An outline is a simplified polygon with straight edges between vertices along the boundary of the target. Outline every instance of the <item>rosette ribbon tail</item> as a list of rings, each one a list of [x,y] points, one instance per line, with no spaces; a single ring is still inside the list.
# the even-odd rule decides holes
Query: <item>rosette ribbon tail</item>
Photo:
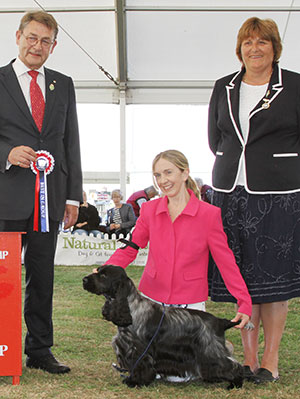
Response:
[[[40,172],[40,193],[39,197],[40,207],[41,227],[41,232],[49,232],[49,224],[48,207],[47,186],[46,172]]]
[[[39,218],[39,201],[40,183],[39,173],[38,171],[36,175],[35,188],[35,192],[34,211],[34,231],[38,231],[39,229],[39,224],[38,226]]]
[[[49,220],[48,203],[47,180],[47,175],[53,171],[54,165],[54,158],[50,153],[46,151],[41,150],[36,152],[37,156],[36,161],[31,163],[31,167],[32,171],[36,174],[35,191],[34,218],[34,231],[39,231],[39,215],[40,217],[40,222],[41,232],[49,232]]]

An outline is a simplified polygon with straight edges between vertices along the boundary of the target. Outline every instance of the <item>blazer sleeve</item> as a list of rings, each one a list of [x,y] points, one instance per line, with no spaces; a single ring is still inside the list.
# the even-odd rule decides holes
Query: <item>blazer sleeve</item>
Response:
[[[81,163],[80,148],[79,133],[74,86],[71,78],[68,78],[68,92],[69,98],[66,121],[65,127],[64,142],[65,153],[67,166],[68,170],[67,191],[67,199],[81,201],[82,199],[82,178]]]
[[[149,240],[149,219],[146,215],[145,208],[143,205],[139,218],[137,220],[135,227],[132,233],[132,242],[144,249],[147,245]],[[129,246],[126,247],[117,249],[114,253],[105,263],[106,264],[114,265],[119,266],[126,268],[130,263],[134,261],[139,251]]]
[[[131,204],[123,204],[121,210],[124,206],[124,210],[126,210],[125,216],[125,220],[123,222],[123,215],[121,215],[122,220],[121,227],[123,229],[130,229],[135,225],[136,219],[133,209]]]
[[[208,238],[209,249],[214,260],[220,272],[228,291],[236,298],[238,306],[238,311],[251,316],[252,310],[252,301],[245,282],[236,263],[234,255],[228,245],[227,237],[224,231],[223,226],[220,209],[216,207],[215,212],[212,218]]]
[[[215,155],[218,147],[218,144],[221,138],[221,132],[218,128],[217,126],[218,114],[218,105],[217,107],[218,101],[218,82],[216,82],[212,94],[209,105],[208,120],[208,138],[210,149]]]
[[[0,138],[0,171],[1,173],[5,173],[7,169],[6,170],[7,164],[8,156],[13,147]]]

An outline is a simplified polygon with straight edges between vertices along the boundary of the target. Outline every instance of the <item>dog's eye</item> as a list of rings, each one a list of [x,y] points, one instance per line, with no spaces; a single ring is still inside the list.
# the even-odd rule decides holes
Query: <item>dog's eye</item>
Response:
[[[104,272],[100,270],[98,270],[98,276],[101,278],[106,279],[107,278],[107,274]]]

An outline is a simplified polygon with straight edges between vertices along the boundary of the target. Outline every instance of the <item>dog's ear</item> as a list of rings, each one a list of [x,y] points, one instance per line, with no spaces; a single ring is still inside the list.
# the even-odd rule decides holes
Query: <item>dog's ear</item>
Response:
[[[111,299],[107,299],[104,304],[103,308],[102,309],[102,314],[105,320],[106,319],[108,321],[112,321],[110,314],[111,314],[111,310],[112,306],[111,304],[112,300]]]
[[[105,319],[113,322],[116,326],[124,327],[128,326],[132,323],[132,319],[128,302],[127,296],[129,292],[128,285],[128,279],[126,276],[126,279],[122,279],[116,283],[114,290],[115,298],[107,299],[102,309],[102,314]]]

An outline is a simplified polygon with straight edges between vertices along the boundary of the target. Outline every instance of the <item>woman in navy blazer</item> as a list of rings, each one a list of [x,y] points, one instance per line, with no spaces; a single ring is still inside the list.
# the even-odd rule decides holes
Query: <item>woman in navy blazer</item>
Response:
[[[282,47],[278,29],[274,21],[249,18],[242,26],[238,35],[236,53],[242,64],[241,71],[222,78],[216,82],[210,102],[209,113],[209,139],[210,147],[216,157],[213,172],[213,204],[221,207],[224,226],[229,242],[246,283],[253,302],[252,322],[256,325],[254,332],[242,331],[245,370],[247,377],[257,383],[278,380],[278,351],[284,329],[288,306],[288,299],[300,296],[300,253],[298,249],[300,234],[300,74],[281,69],[278,65]],[[211,293],[212,299],[218,301],[233,301],[216,268],[213,266]],[[264,353],[260,363],[258,357],[258,338],[260,321],[263,325],[265,338]]]

